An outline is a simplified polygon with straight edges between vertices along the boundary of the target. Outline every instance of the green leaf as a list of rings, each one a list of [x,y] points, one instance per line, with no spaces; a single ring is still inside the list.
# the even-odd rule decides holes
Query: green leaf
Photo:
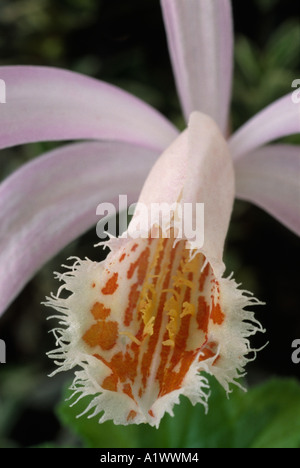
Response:
[[[86,415],[78,417],[87,407],[92,398],[88,397],[84,397],[75,406],[68,406],[72,403],[69,401],[63,401],[57,409],[57,414],[63,425],[70,427],[76,435],[80,436],[85,447],[96,448],[124,448],[133,447],[132,443],[136,438],[137,427],[133,425],[125,427],[115,425],[110,421],[100,424],[98,423],[99,417],[88,419]],[[71,394],[68,390],[63,398],[68,399]]]
[[[290,20],[284,22],[281,26],[276,29],[269,40],[264,51],[265,55],[265,66],[270,69],[277,67],[284,70],[287,66],[292,69],[299,64],[299,48],[300,34],[299,21],[295,20]]]
[[[262,70],[259,58],[260,54],[255,45],[250,40],[243,36],[239,36],[236,40],[235,45],[235,61],[236,65],[242,76],[249,84],[256,84],[259,80],[261,76]]]
[[[76,419],[77,415],[85,409],[91,399],[86,397],[70,408],[66,402],[61,403],[57,411],[59,419],[82,439],[83,446],[101,448],[274,448],[300,448],[300,386],[297,381],[290,379],[273,379],[263,384],[251,389],[246,393],[236,387],[227,399],[223,388],[213,379],[209,379],[211,386],[211,394],[207,416],[199,403],[194,408],[186,398],[181,398],[181,404],[174,408],[174,417],[166,415],[161,422],[159,429],[154,428],[147,425],[131,426],[117,426],[109,421],[102,424],[97,423],[99,418],[87,419],[86,415]]]
[[[250,446],[257,448],[261,448],[265,447],[272,448],[300,448],[300,390],[299,383],[295,380],[279,380],[275,379],[267,384],[252,391],[247,405],[248,414],[251,410],[251,404],[255,405],[255,419],[265,422],[261,431],[257,431]]]

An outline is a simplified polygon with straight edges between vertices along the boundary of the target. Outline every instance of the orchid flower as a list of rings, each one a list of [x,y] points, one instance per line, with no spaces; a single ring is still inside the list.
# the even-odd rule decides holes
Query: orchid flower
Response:
[[[239,289],[232,277],[224,278],[223,249],[235,197],[250,201],[260,206],[296,233],[300,234],[299,199],[299,147],[283,144],[269,145],[273,140],[300,132],[300,109],[289,94],[266,108],[228,138],[233,43],[231,6],[229,0],[208,1],[204,0],[161,0],[169,47],[178,93],[188,128],[181,133],[165,118],[140,100],[112,86],[72,72],[44,67],[0,67],[0,76],[7,85],[7,103],[1,107],[0,144],[2,148],[30,142],[48,140],[94,140],[66,145],[39,157],[18,170],[1,184],[0,308],[2,313],[37,270],[66,244],[95,224],[97,206],[101,200],[114,202],[119,193],[127,193],[133,202],[137,199],[149,209],[152,203],[205,203],[204,245],[200,245],[191,237],[176,238],[175,220],[165,220],[157,227],[157,235],[133,239],[125,234],[108,242],[111,251],[103,263],[79,259],[57,278],[64,282],[57,294],[49,296],[47,303],[59,312],[60,327],[54,330],[58,348],[49,354],[58,365],[58,370],[68,370],[78,366],[72,388],[80,396],[95,395],[86,411],[94,410],[92,416],[102,412],[101,422],[111,418],[116,424],[147,423],[157,426],[165,413],[170,412],[182,393],[194,404],[200,402],[207,406],[207,384],[202,371],[212,373],[226,390],[242,376],[251,351],[249,337],[263,328],[245,307],[259,302],[249,294]]]

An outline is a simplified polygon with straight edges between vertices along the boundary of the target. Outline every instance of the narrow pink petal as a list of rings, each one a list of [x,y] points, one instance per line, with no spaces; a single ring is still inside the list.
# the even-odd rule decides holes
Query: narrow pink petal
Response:
[[[299,146],[285,145],[270,145],[250,153],[235,163],[236,177],[236,194],[238,198],[249,201],[254,203],[268,212],[283,224],[300,236],[300,151]]]
[[[177,133],[172,124],[150,106],[131,95],[113,86],[73,72],[53,68],[25,66],[0,67],[0,77],[6,82],[6,104],[1,106],[0,119],[0,148],[36,141],[86,139],[109,139],[125,141],[156,149],[160,152],[173,140]]]
[[[223,131],[226,131],[231,91],[233,57],[233,33],[231,7],[229,0],[210,1],[206,0],[163,0],[161,1],[172,63],[178,92],[187,122],[192,111],[198,110],[212,117]]]
[[[293,102],[292,94],[288,94],[275,102],[263,110],[251,119],[236,132],[230,139],[230,148],[234,159],[238,159],[262,146],[279,138],[288,136],[292,134],[300,133],[300,103]]]
[[[68,145],[45,155],[24,166],[7,179],[0,187],[0,315],[38,269],[68,243],[99,221],[100,217],[96,215],[96,209],[99,203],[118,201],[118,194],[128,194],[128,203],[135,202],[144,180],[157,155],[154,151],[128,144],[113,142],[92,142]],[[95,230],[95,244],[97,239]]]

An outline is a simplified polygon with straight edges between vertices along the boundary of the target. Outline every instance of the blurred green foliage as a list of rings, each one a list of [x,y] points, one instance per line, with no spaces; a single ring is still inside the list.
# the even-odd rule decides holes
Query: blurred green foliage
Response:
[[[52,275],[70,254],[101,260],[101,251],[92,247],[97,241],[94,230],[74,241],[44,267],[27,286],[0,321],[0,337],[7,341],[7,364],[0,369],[0,447],[17,446],[90,446],[117,447],[129,446],[158,447],[300,447],[300,422],[299,384],[294,380],[267,380],[274,375],[300,377],[299,369],[291,361],[291,341],[300,337],[298,290],[299,286],[298,263],[293,261],[299,251],[299,239],[259,209],[237,201],[235,207],[228,237],[225,258],[228,274],[234,271],[236,279],[267,304],[257,315],[267,329],[267,338],[253,343],[259,347],[269,340],[269,345],[248,368],[247,383],[250,389],[247,395],[236,389],[228,401],[223,390],[213,381],[209,413],[206,417],[201,406],[192,407],[185,399],[175,410],[175,418],[165,416],[159,431],[145,426],[122,428],[106,423],[100,426],[93,420],[73,417],[81,411],[78,405],[71,409],[64,403],[60,403],[62,390],[73,376],[67,374],[48,379],[47,374],[54,369],[45,355],[54,345],[45,311],[40,304],[46,295],[57,288]],[[131,92],[160,110],[180,128],[184,126],[171,69],[160,10],[159,0],[70,0],[2,0],[0,4],[0,65],[22,64],[45,65],[70,69],[110,82]],[[298,4],[293,0],[256,0],[252,2],[233,1],[235,28],[235,64],[231,122],[232,130],[236,129],[269,103],[290,92],[292,80],[300,77],[299,29]],[[26,162],[59,144],[44,142],[3,150],[1,156],[0,181]],[[300,143],[299,137],[291,137],[287,141]],[[254,386],[262,381],[267,383]]]
[[[253,116],[263,108],[275,100],[288,93],[291,89],[291,85],[294,79],[300,75],[295,73],[295,65],[299,65],[300,31],[299,21],[296,19],[291,19],[286,21],[276,29],[272,35],[267,39],[262,49],[255,42],[241,34],[236,42],[235,51],[235,63],[236,67],[233,98],[233,127],[238,128],[241,123],[241,117],[245,122],[249,117]],[[294,141],[300,141],[298,138]]]
[[[174,407],[174,418],[167,414],[163,419],[158,429],[145,425],[117,426],[109,421],[99,425],[98,421],[99,416],[88,419],[86,415],[76,418],[80,413],[84,411],[90,401],[88,397],[79,401],[75,406],[69,407],[70,402],[62,402],[56,411],[61,422],[78,436],[85,447],[100,448],[251,448],[300,448],[300,386],[297,381],[290,379],[273,379],[252,389],[247,394],[235,387],[227,399],[224,390],[214,379],[210,378],[211,395],[209,399],[209,412],[205,414],[204,407],[198,404],[194,408],[185,397],[181,397],[180,405]],[[66,392],[66,398],[70,397],[70,392]]]

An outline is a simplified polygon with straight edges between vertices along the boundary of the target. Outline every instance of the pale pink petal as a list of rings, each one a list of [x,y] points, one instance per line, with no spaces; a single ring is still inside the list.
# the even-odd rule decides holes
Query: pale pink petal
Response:
[[[285,145],[281,145],[266,146],[246,155],[235,163],[236,179],[236,196],[241,199],[249,201],[254,203],[268,212],[286,226],[300,236],[300,151],[299,146]]]
[[[292,94],[288,94],[267,107],[251,119],[244,125],[231,137],[229,145],[234,159],[236,160],[241,158],[246,154],[274,140],[294,134],[300,133],[300,103],[294,102]]]
[[[73,72],[53,68],[25,66],[0,67],[0,75],[6,84],[6,105],[1,105],[0,120],[0,148],[36,141],[86,139],[109,139],[125,141],[156,149],[160,152],[173,140],[177,133],[172,124],[150,106],[140,100],[116,87]]]
[[[233,49],[233,30],[230,0],[209,1],[205,0],[161,0],[169,47],[177,88],[187,122],[192,111],[200,111],[209,115],[215,120],[224,133],[226,131],[231,91],[233,61],[232,57]]]
[[[92,142],[68,145],[45,155],[24,166],[5,181],[0,187],[0,313],[4,310],[32,276],[43,264],[66,245],[100,220],[100,216],[96,216],[96,209],[99,203],[118,201],[118,194],[128,194],[128,201],[132,203],[137,198],[145,177],[157,156],[155,152],[132,145],[114,142]],[[98,240],[95,229],[95,243]]]
[[[150,206],[151,203],[166,203],[171,204],[175,202],[188,203],[195,207],[197,203],[204,203],[204,244],[202,250],[213,266],[216,274],[221,274],[224,268],[222,258],[225,239],[232,210],[234,195],[234,175],[232,161],[227,144],[214,121],[209,117],[195,111],[191,116],[188,129],[182,133],[157,161],[148,177],[138,201]],[[196,227],[195,213],[193,210],[193,222]],[[163,173],[165,178],[160,178]]]

